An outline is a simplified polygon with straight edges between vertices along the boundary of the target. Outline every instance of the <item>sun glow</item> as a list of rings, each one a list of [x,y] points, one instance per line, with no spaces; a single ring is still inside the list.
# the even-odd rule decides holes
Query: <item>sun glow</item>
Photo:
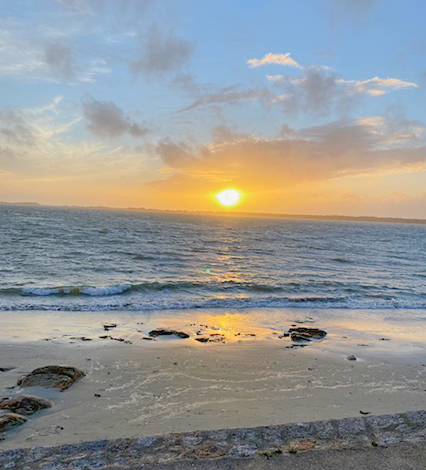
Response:
[[[240,202],[241,198],[241,192],[235,189],[225,189],[216,194],[215,196],[219,204],[220,204],[226,207],[231,207],[236,205]]]

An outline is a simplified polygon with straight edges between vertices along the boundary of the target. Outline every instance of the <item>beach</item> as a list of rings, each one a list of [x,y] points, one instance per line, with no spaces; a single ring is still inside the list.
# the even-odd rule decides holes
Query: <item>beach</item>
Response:
[[[49,399],[54,405],[31,416],[28,422],[5,433],[6,439],[0,442],[0,450],[117,438],[128,438],[178,432],[273,425],[349,417],[407,412],[426,408],[426,334],[417,313],[413,320],[398,321],[395,315],[390,319],[387,311],[344,313],[294,309],[286,311],[200,311],[144,313],[122,312],[99,312],[87,314],[83,312],[2,312],[0,332],[0,367],[13,369],[0,373],[1,395],[11,397],[25,392]],[[75,366],[87,374],[63,392],[53,389],[16,387],[17,380],[35,368],[53,364]],[[325,339],[299,342],[283,336],[291,327],[319,327],[328,333]],[[189,334],[189,338],[159,337],[149,340],[149,332],[156,328],[169,328]],[[210,338],[212,342],[198,342],[199,337]],[[104,326],[117,325],[107,331]]]

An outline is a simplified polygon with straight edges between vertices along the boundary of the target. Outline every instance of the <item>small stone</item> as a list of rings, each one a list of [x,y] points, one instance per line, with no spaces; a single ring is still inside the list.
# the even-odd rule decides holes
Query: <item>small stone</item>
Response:
[[[15,426],[20,425],[24,423],[29,419],[21,415],[14,413],[7,413],[3,415],[0,415],[0,432],[3,432],[8,430]]]
[[[350,361],[355,361],[358,359],[353,355],[351,355],[347,357],[347,360]]]
[[[7,409],[15,413],[22,415],[29,415],[41,409],[49,408],[53,406],[53,403],[49,401],[39,397],[31,395],[20,395],[13,398],[6,398],[0,399],[0,409]]]
[[[105,331],[109,331],[110,329],[118,327],[117,326],[117,324],[106,324],[104,325],[103,326],[103,327]]]

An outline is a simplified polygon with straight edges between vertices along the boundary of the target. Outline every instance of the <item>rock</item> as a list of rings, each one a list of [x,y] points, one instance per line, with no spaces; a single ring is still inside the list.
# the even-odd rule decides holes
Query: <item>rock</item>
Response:
[[[290,328],[289,331],[292,340],[297,341],[302,340],[309,341],[313,339],[323,339],[327,335],[326,331],[315,328],[298,327],[294,328]]]
[[[0,432],[3,432],[8,430],[15,426],[20,425],[24,423],[29,419],[25,417],[15,413],[7,413],[3,415],[0,415]]]
[[[105,331],[109,331],[110,329],[118,327],[117,326],[117,324],[105,324],[107,325],[103,325],[103,327]]]
[[[207,338],[206,336],[197,338],[194,339],[202,343],[215,342],[222,342],[225,340],[225,336],[222,334],[218,334],[214,333],[216,334],[210,334]]]
[[[161,336],[170,336],[172,335],[177,336],[183,339],[185,339],[189,338],[189,335],[183,332],[178,331],[169,329],[157,329],[149,332],[149,336],[156,338],[156,337]]]
[[[355,361],[358,359],[353,355],[351,355],[347,357],[347,360],[350,361]]]
[[[51,366],[47,366],[35,369],[28,375],[19,380],[17,384],[23,387],[39,386],[47,388],[51,387],[63,390],[67,389],[77,380],[86,375],[86,373],[75,367],[69,366],[58,366],[55,365]]]
[[[198,337],[200,338],[195,338],[195,340],[202,343],[206,343],[209,342],[209,338],[207,337]]]
[[[303,334],[293,333],[291,335],[291,339],[294,341],[311,341],[311,337],[307,335]]]
[[[75,340],[88,341],[92,341],[92,339],[90,338],[84,337],[84,336],[82,337],[70,337],[71,340]]]
[[[109,335],[104,335],[106,336],[101,336],[98,338],[103,339],[110,339],[115,341],[122,342],[126,344],[131,344],[133,343],[129,340],[126,340],[122,338],[119,338],[113,337]]]
[[[7,372],[11,370],[15,369],[15,367],[0,367],[0,372]]]
[[[20,395],[13,398],[6,398],[0,399],[0,409],[6,409],[18,414],[23,415],[29,415],[41,409],[49,408],[53,406],[53,403],[49,401],[39,397],[31,395]]]

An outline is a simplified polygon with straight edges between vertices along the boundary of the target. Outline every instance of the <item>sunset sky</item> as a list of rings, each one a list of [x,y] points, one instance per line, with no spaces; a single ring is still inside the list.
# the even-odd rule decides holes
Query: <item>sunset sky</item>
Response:
[[[0,11],[0,201],[33,201],[41,203],[196,210],[221,210],[214,195],[222,189],[237,188],[243,195],[238,211],[286,213],[394,216],[426,218],[426,2],[415,0],[57,0],[1,0]]]

